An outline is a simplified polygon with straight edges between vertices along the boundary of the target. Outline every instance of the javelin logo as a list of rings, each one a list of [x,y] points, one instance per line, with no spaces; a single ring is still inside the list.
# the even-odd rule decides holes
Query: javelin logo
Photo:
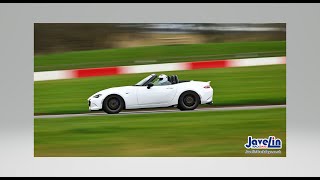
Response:
[[[248,136],[248,141],[244,146],[248,149],[281,149],[282,147],[282,143],[281,139],[277,138],[274,137],[276,136],[269,136],[269,138],[252,138],[252,136]]]

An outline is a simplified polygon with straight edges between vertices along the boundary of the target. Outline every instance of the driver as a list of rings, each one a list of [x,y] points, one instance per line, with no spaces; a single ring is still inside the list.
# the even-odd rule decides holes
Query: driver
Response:
[[[159,74],[157,85],[169,85],[172,83],[170,82],[169,81],[167,75],[163,74],[161,74],[160,76]]]

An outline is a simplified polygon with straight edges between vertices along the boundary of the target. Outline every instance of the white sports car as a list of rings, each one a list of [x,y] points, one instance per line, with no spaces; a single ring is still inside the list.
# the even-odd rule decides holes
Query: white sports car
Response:
[[[167,76],[168,84],[164,85],[158,84],[159,78],[156,74],[151,74],[136,84],[131,86],[116,87],[103,90],[96,93],[88,98],[89,108],[90,111],[98,110],[102,110],[110,114],[115,114],[124,109],[155,108],[156,107],[169,107],[176,106],[181,110],[193,110],[198,107],[199,104],[212,104],[213,90],[210,85],[210,81],[206,82],[190,80],[184,81],[180,81],[177,75]]]

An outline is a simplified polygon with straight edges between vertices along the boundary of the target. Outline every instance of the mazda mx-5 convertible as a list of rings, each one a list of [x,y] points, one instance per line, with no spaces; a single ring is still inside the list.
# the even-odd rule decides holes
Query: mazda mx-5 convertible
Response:
[[[188,80],[180,81],[177,75],[167,76],[162,73],[159,77],[155,74],[151,74],[134,85],[130,86],[115,87],[106,89],[98,92],[88,98],[89,106],[89,111],[102,110],[106,112],[106,113],[113,114],[119,113],[121,110],[126,109],[152,108],[161,107],[176,107],[181,110],[193,110],[197,108],[199,104],[213,104],[213,90],[210,84],[210,81],[204,82],[200,81]]]

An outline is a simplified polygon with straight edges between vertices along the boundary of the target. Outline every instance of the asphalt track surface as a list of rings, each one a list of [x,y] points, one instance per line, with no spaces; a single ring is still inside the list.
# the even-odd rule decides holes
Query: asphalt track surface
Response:
[[[258,106],[244,106],[224,107],[205,107],[196,109],[192,111],[180,111],[179,109],[175,108],[170,108],[148,109],[127,110],[123,111],[118,114],[107,114],[103,112],[97,111],[99,112],[94,112],[78,114],[69,114],[49,115],[40,115],[34,116],[35,119],[39,118],[43,119],[48,118],[61,118],[76,117],[97,116],[116,116],[121,115],[140,114],[161,113],[170,113],[174,112],[183,113],[189,113],[203,111],[220,111],[241,110],[249,110],[260,109],[281,108],[286,108],[286,105],[260,105]]]

